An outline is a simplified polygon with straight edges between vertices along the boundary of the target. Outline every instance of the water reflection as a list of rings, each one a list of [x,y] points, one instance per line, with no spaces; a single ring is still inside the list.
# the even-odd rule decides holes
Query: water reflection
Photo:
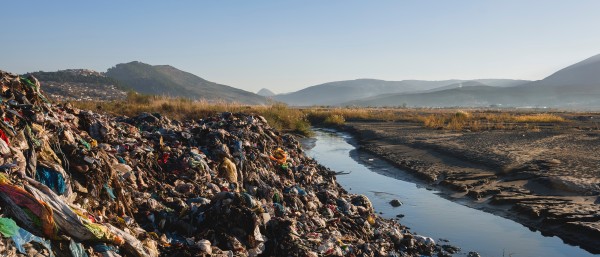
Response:
[[[370,198],[377,212],[383,212],[382,216],[389,218],[394,218],[398,215],[405,215],[400,222],[404,225],[410,227],[414,232],[432,237],[436,239],[448,239],[450,244],[463,248],[463,255],[470,251],[476,251],[485,256],[502,256],[529,257],[545,256],[549,257],[570,256],[595,256],[580,248],[565,244],[558,237],[545,237],[539,232],[533,232],[516,222],[453,202],[439,196],[437,191],[420,186],[410,181],[416,181],[411,176],[372,155],[357,150],[347,141],[352,139],[350,135],[324,130],[315,130],[316,145],[306,153],[325,166],[337,171],[350,171],[350,174],[338,176],[338,182],[351,193],[364,194]],[[398,199],[404,204],[399,207],[393,207],[388,203],[393,199]]]

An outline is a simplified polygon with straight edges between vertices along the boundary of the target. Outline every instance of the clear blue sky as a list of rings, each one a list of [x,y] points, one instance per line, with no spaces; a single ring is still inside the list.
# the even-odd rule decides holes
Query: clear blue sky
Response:
[[[169,64],[209,80],[252,91],[265,87],[279,93],[293,91],[309,86],[331,81],[361,78],[373,78],[389,80],[418,79],[426,80],[492,78],[541,79],[560,68],[600,53],[600,1],[551,1],[547,0],[457,1],[442,0],[386,1],[355,1],[351,0],[301,1],[274,0],[270,1],[69,1],[32,1],[21,0],[2,2],[0,48],[0,69],[17,73],[40,70],[49,71],[71,68],[86,68],[102,71],[118,63],[136,60],[152,64]]]

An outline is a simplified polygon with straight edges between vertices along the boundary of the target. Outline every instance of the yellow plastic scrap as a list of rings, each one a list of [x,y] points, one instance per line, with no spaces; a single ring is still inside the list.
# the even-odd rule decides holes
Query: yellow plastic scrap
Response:
[[[39,153],[39,159],[52,163],[53,162],[55,162],[62,165],[62,161],[60,159],[52,149],[47,141],[43,141],[41,150]]]
[[[10,183],[10,182],[6,176],[4,174],[0,173],[0,184],[5,184]]]
[[[219,168],[220,168],[220,177],[222,177],[226,179],[229,183],[237,183],[237,170],[236,166],[229,158],[225,157]]]
[[[368,216],[367,220],[370,225],[374,225],[375,223],[375,219],[374,215],[369,215],[369,218]]]
[[[109,231],[107,227],[100,224],[89,222],[91,223],[84,223],[84,225],[89,231],[93,233],[98,241],[105,242],[111,242],[118,245],[122,245],[123,243],[123,239]]]
[[[37,134],[41,134],[45,132],[45,131],[44,127],[38,124],[34,123],[31,124],[31,129]]]
[[[270,157],[270,159],[275,161],[279,164],[283,164],[286,163],[287,159],[287,153],[283,150],[281,148],[277,148]]]

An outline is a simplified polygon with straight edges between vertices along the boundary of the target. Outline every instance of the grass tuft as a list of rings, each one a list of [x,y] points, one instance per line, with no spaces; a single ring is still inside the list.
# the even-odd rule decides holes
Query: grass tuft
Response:
[[[565,122],[565,119],[559,116],[552,114],[543,113],[541,114],[523,115],[514,117],[513,120],[514,122],[525,123],[554,123]]]

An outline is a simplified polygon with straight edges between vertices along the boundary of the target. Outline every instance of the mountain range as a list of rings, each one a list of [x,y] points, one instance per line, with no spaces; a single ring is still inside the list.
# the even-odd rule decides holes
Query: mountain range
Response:
[[[569,108],[600,108],[600,55],[596,55],[585,60],[564,68],[541,80],[529,82],[513,86],[505,87],[491,86],[485,83],[470,83],[464,87],[446,88],[432,92],[415,92],[396,94],[383,94],[373,97],[354,100],[338,104],[344,106],[393,106],[404,105],[414,107],[450,107],[454,106],[471,107],[501,106],[508,107],[546,107]]]
[[[263,88],[257,94],[210,81],[168,65],[151,65],[136,61],[127,63],[118,64],[103,73],[89,70],[66,70],[54,72],[35,72],[31,73],[39,79],[44,89],[56,97],[79,100],[111,100],[125,97],[127,91],[134,91],[139,93],[215,101],[235,102],[245,104],[266,104],[272,100],[279,101],[294,106],[374,106],[443,107],[486,107],[491,106],[516,107],[600,108],[600,54],[599,54],[560,70],[541,80],[535,81],[503,79],[482,79],[466,80],[456,79],[435,81],[413,80],[391,81],[372,79],[361,79],[331,82],[308,87],[295,92],[284,94],[275,94],[270,90]]]
[[[397,94],[435,91],[453,88],[457,88],[475,83],[482,85],[501,87],[520,85],[529,82],[524,80],[491,79],[473,80],[453,80],[431,81],[416,80],[388,81],[372,79],[359,79],[355,80],[341,81],[327,83],[309,87],[292,93],[273,96],[275,100],[284,102],[290,105],[301,106],[323,105],[327,106],[338,105],[346,105],[360,99],[369,99],[373,97],[391,94]]]

